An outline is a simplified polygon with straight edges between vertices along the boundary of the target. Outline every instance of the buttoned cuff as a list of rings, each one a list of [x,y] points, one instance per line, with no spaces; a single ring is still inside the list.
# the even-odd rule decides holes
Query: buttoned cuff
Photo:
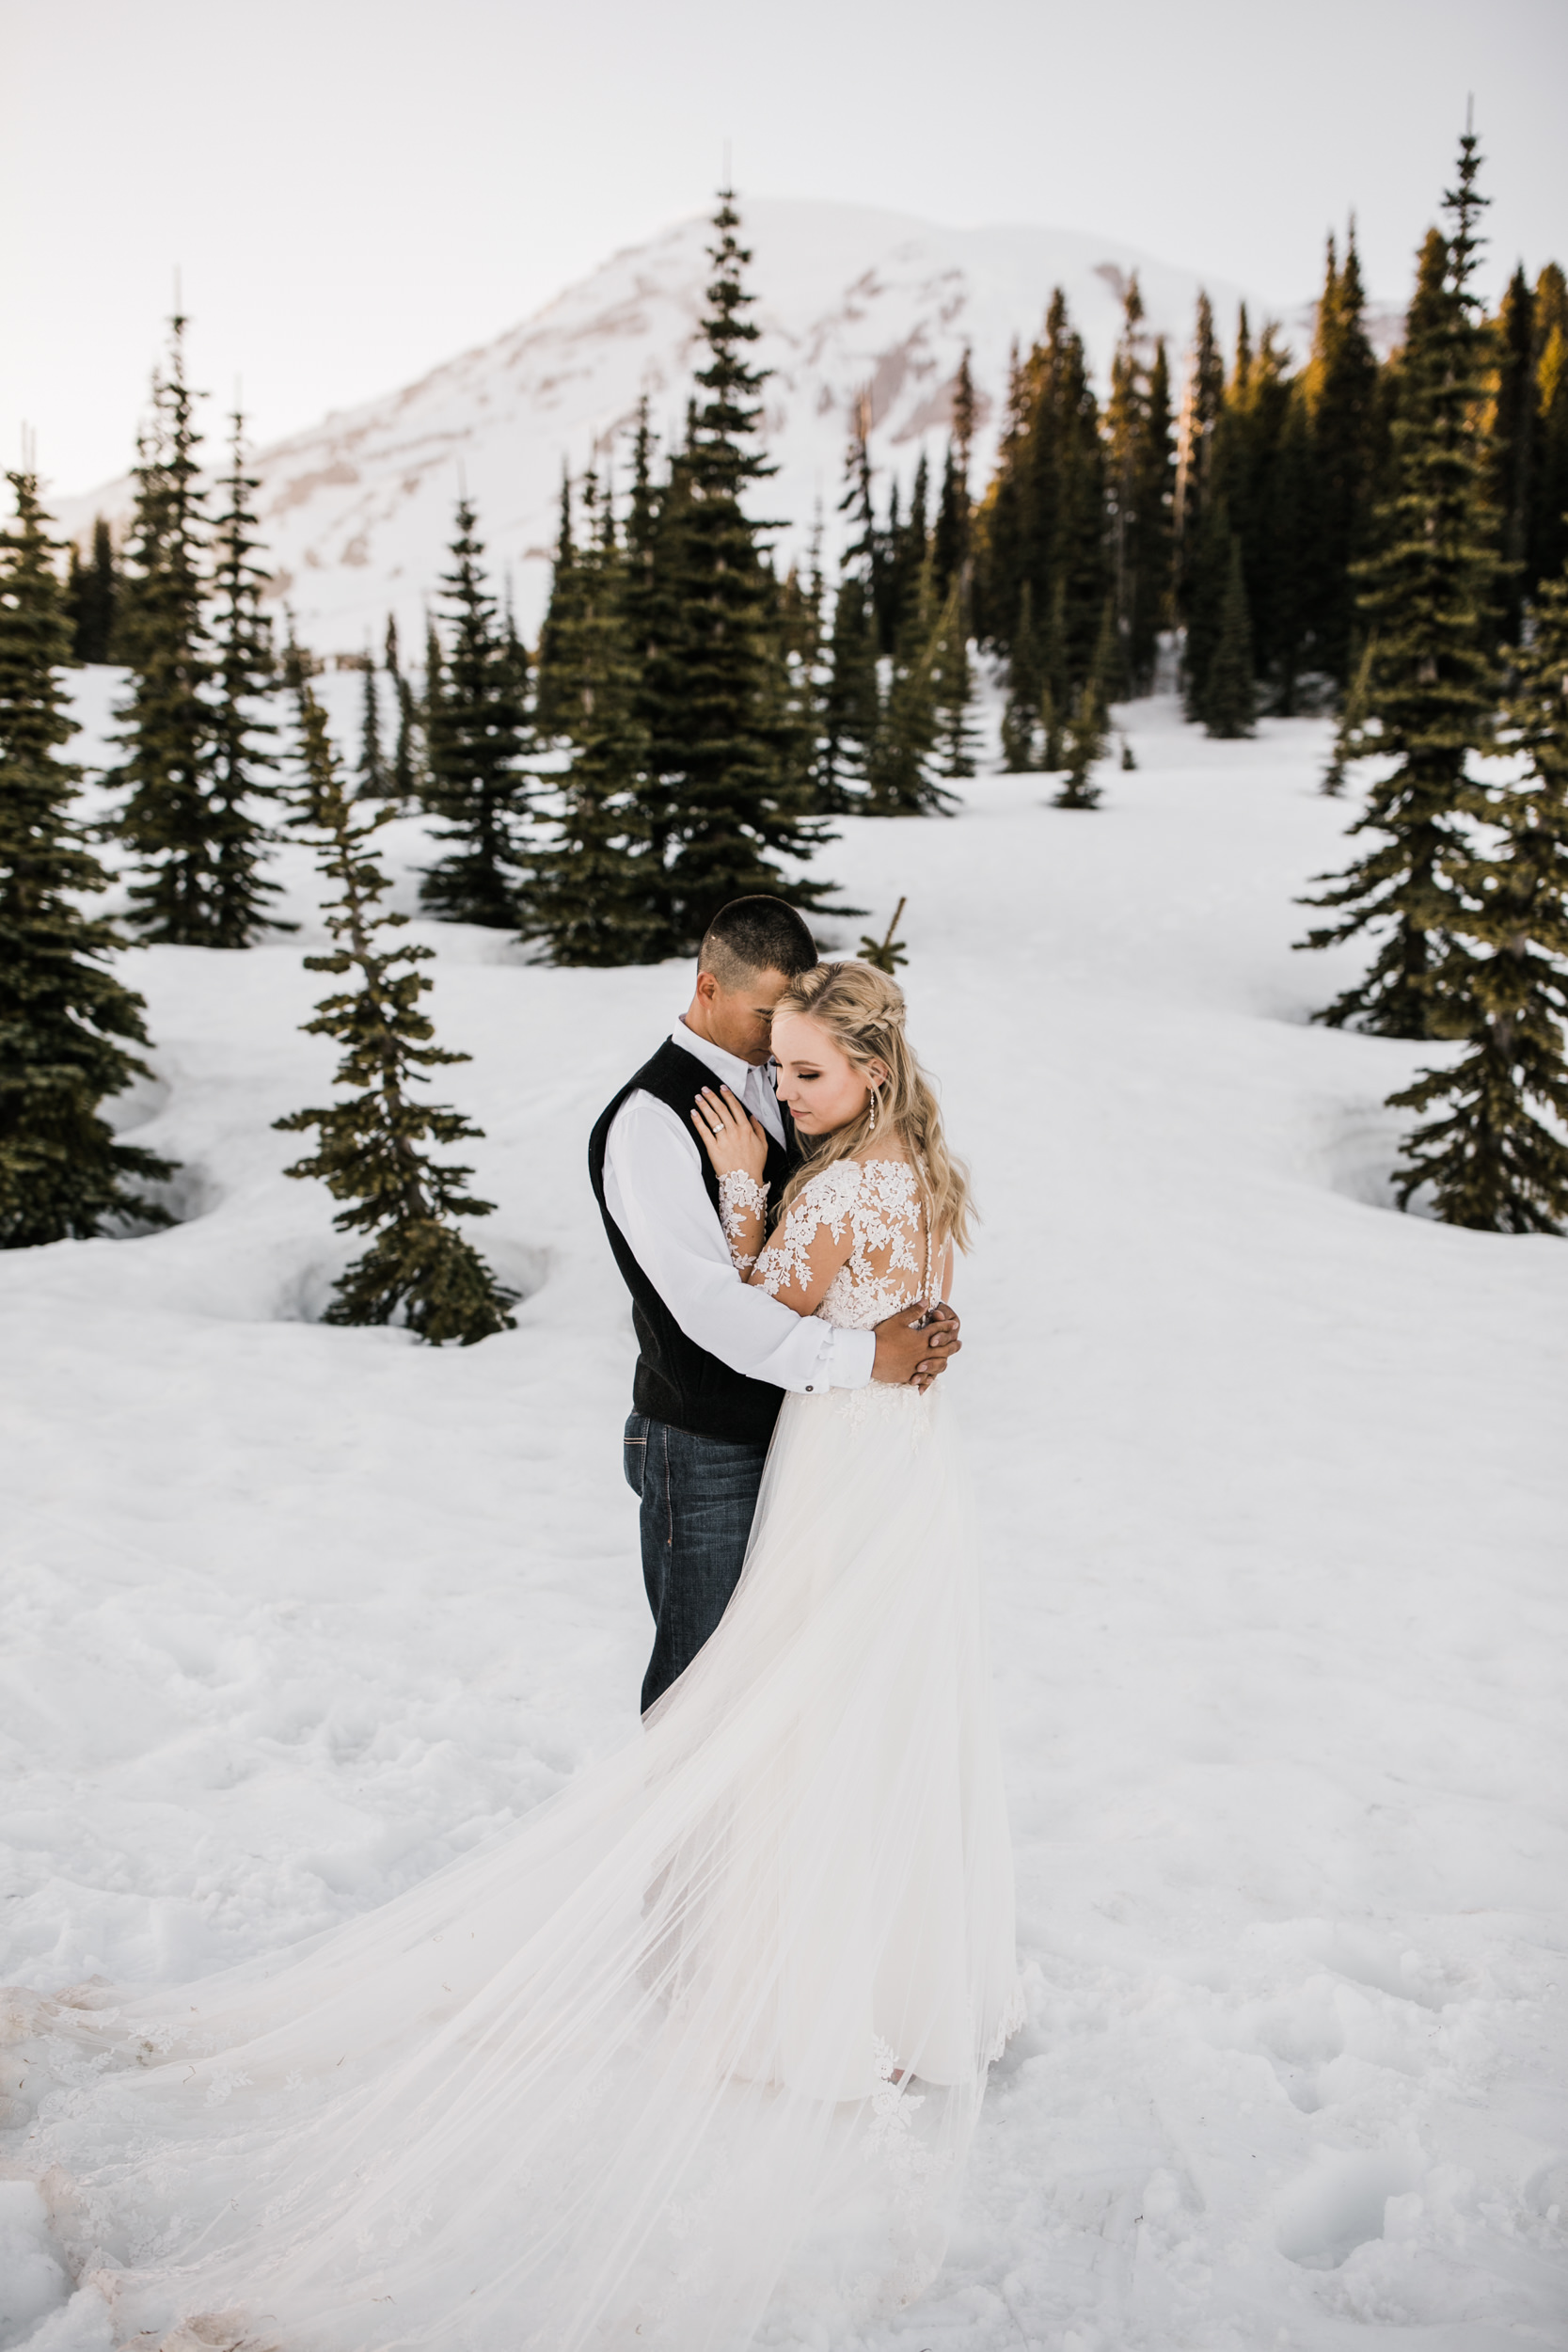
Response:
[[[839,1328],[824,1325],[824,1338],[813,1376],[806,1384],[806,1393],[828,1388],[856,1390],[869,1384],[874,1361],[876,1342],[874,1331]]]

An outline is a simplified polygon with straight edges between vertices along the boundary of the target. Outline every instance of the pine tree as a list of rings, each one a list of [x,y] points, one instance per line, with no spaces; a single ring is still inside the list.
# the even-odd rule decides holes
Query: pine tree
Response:
[[[665,877],[673,927],[682,947],[694,948],[718,908],[736,897],[761,891],[782,897],[809,912],[819,904],[825,885],[789,877],[773,861],[777,854],[805,859],[821,841],[820,827],[791,780],[771,718],[776,706],[768,636],[778,624],[776,583],[759,550],[760,529],[741,506],[742,494],[773,471],[756,443],[763,375],[746,357],[757,336],[742,275],[751,257],[737,241],[738,219],[727,189],[721,194],[703,333],[708,361],[696,376],[702,394],[684,452],[690,496],[670,543],[673,635],[654,655],[661,729],[650,743],[657,779],[669,794],[671,850]]]
[[[1551,262],[1541,271],[1535,287],[1536,407],[1529,544],[1525,580],[1528,589],[1540,580],[1556,579],[1568,560],[1568,283],[1560,267]]]
[[[71,659],[71,632],[35,474],[10,473],[17,518],[0,536],[0,1248],[21,1248],[96,1235],[110,1218],[166,1224],[166,1214],[127,1186],[172,1175],[172,1164],[139,1147],[119,1143],[98,1106],[148,1070],[126,1046],[147,1043],[143,999],[118,980],[111,964],[122,942],[111,925],[82,913],[79,898],[105,889],[108,879],[86,847],[70,804],[82,771],[56,756],[77,729],[67,713],[62,672]]]
[[[1455,869],[1458,905],[1450,910],[1434,1031],[1465,1039],[1465,1053],[1447,1068],[1426,1072],[1390,1103],[1424,1114],[1440,1109],[1407,1139],[1396,1189],[1402,1208],[1430,1184],[1438,1215],[1448,1222],[1490,1232],[1560,1233],[1568,1224],[1568,1080],[1562,1024],[1568,1015],[1568,578],[1567,574],[1544,589],[1502,734],[1502,747],[1522,754],[1528,771],[1522,783],[1501,786],[1486,811],[1502,842],[1494,855],[1476,850]]]
[[[1184,626],[1190,623],[1200,543],[1214,492],[1215,439],[1224,399],[1225,373],[1209,297],[1199,291],[1195,338],[1182,412],[1174,522],[1175,542],[1174,588],[1178,616]]]
[[[1091,809],[1099,805],[1102,788],[1093,781],[1093,770],[1104,752],[1107,734],[1107,716],[1098,682],[1092,673],[1081,683],[1064,736],[1063,766],[1065,770],[1064,782],[1053,800],[1059,808]]]
[[[1361,566],[1360,614],[1375,643],[1366,691],[1366,722],[1345,747],[1345,757],[1392,759],[1391,771],[1374,781],[1352,834],[1372,834],[1376,842],[1311,903],[1337,912],[1338,919],[1308,933],[1308,947],[1382,933],[1370,971],[1316,1017],[1333,1026],[1354,1022],[1373,1033],[1423,1039],[1446,1033],[1444,951],[1456,910],[1452,874],[1468,857],[1465,819],[1486,816],[1486,796],[1466,764],[1490,742],[1497,689],[1491,650],[1500,564],[1486,500],[1481,422],[1486,382],[1485,334],[1474,288],[1479,212],[1477,140],[1467,130],[1461,142],[1457,186],[1445,199],[1452,234],[1431,231],[1422,251],[1402,361],[1392,498],[1378,518],[1382,545]]]
[[[91,560],[84,565],[78,547],[72,542],[69,553],[68,605],[73,637],[72,659],[83,664],[106,664],[112,660],[118,614],[119,578],[109,525],[102,516],[94,517]]]
[[[938,774],[950,781],[972,777],[976,771],[977,731],[972,716],[974,689],[960,578],[950,580],[944,597],[939,589],[934,552],[930,567],[932,597],[938,608],[930,652],[932,692],[935,711]]]
[[[1220,609],[1214,648],[1205,682],[1201,714],[1208,735],[1221,739],[1251,736],[1255,713],[1255,690],[1247,598],[1239,537],[1232,533],[1228,575]]]
[[[332,1037],[343,1047],[335,1084],[356,1090],[328,1106],[302,1110],[275,1122],[286,1132],[316,1131],[317,1150],[286,1171],[294,1178],[320,1178],[343,1207],[334,1219],[335,1230],[374,1235],[367,1250],[340,1276],[324,1320],[334,1325],[384,1325],[399,1319],[426,1342],[472,1343],[515,1324],[508,1310],[515,1301],[453,1220],[492,1212],[465,1189],[471,1168],[433,1159],[428,1147],[479,1138],[481,1132],[456,1111],[420,1100],[412,1091],[433,1069],[470,1058],[433,1044],[433,1025],[418,1001],[433,983],[418,967],[434,956],[428,947],[386,943],[378,936],[407,920],[380,907],[390,883],[372,857],[373,836],[396,812],[350,802],[320,703],[296,670],[303,789],[300,821],[317,836],[323,872],[340,890],[325,919],[337,946],[330,954],[305,958],[307,968],[355,980],[324,999],[306,1033]]]
[[[1354,566],[1367,549],[1377,431],[1377,359],[1365,327],[1365,302],[1353,219],[1341,268],[1333,237],[1328,242],[1323,292],[1318,309],[1312,350],[1303,381],[1311,436],[1311,511],[1306,533],[1310,567],[1310,628],[1316,663],[1342,689],[1349,685],[1358,655]]]
[[[154,377],[151,420],[139,443],[129,572],[121,597],[120,649],[132,674],[129,701],[119,709],[127,755],[114,776],[128,788],[118,829],[140,864],[143,879],[132,884],[130,920],[150,942],[205,946],[219,944],[217,828],[211,800],[214,721],[208,691],[214,677],[211,640],[203,613],[206,527],[198,473],[195,396],[186,383],[183,354],[184,316],[172,318],[168,362]]]
[[[872,934],[863,935],[860,943],[859,959],[890,977],[908,962],[905,942],[895,936],[908,899],[901,896],[884,935],[879,941]]]
[[[839,576],[829,639],[829,671],[823,704],[824,752],[821,805],[831,813],[858,807],[880,723],[880,703],[874,622],[867,585],[858,572],[845,568]]]
[[[535,725],[542,740],[560,739],[570,733],[569,713],[576,691],[574,682],[563,668],[564,649],[571,641],[578,610],[577,557],[570,477],[563,468],[551,591],[540,634],[535,675]]]
[[[572,758],[562,783],[562,815],[551,847],[534,853],[525,900],[524,934],[546,942],[552,963],[609,967],[655,961],[665,945],[666,912],[644,807],[648,739],[636,715],[638,661],[627,624],[627,564],[617,539],[612,507],[607,498],[598,511],[598,529],[585,548],[574,550],[574,599],[569,622],[572,643],[557,642],[558,677],[576,681],[571,723]]]
[[[1196,545],[1191,557],[1186,584],[1187,616],[1182,660],[1183,709],[1188,720],[1201,723],[1206,713],[1209,677],[1219,642],[1223,612],[1231,574],[1233,550],[1237,544],[1223,491],[1213,490],[1207,500]]]
[[[933,537],[935,571],[938,593],[944,596],[955,580],[958,580],[967,607],[972,562],[973,515],[969,473],[976,409],[968,347],[961,356],[952,395],[952,430],[946,452]]]
[[[520,830],[531,802],[533,781],[522,766],[528,740],[528,716],[518,691],[515,659],[483,579],[474,508],[464,497],[457,505],[451,571],[442,577],[451,645],[435,657],[438,684],[427,720],[429,778],[425,805],[443,824],[436,836],[450,851],[423,875],[420,903],[442,919],[511,929],[516,922]]]
[[[904,616],[899,644],[893,660],[879,724],[867,765],[865,815],[895,817],[945,813],[953,804],[953,796],[942,786],[938,751],[941,729],[935,671],[940,618],[934,610],[933,568],[927,560]]]
[[[1024,581],[1007,667],[1007,694],[1001,723],[1002,772],[1020,774],[1035,771],[1041,764],[1038,755],[1043,694],[1047,692],[1033,619],[1033,583]]]
[[[363,670],[359,758],[355,771],[357,797],[386,799],[392,793],[392,777],[384,755],[375,663],[368,658]]]
[[[1106,416],[1108,510],[1121,691],[1142,694],[1151,687],[1160,629],[1168,607],[1174,470],[1168,370],[1163,341],[1156,343],[1152,360],[1147,357],[1142,299],[1135,274],[1125,291],[1123,329],[1113,362],[1111,397]]]
[[[214,583],[217,601],[213,671],[214,701],[208,800],[213,858],[211,945],[244,949],[265,929],[293,930],[297,926],[280,923],[267,911],[280,886],[260,872],[273,835],[255,807],[276,794],[277,755],[269,746],[278,731],[261,713],[278,680],[270,626],[261,596],[270,579],[258,561],[257,519],[248,502],[259,484],[244,470],[243,417],[233,414],[230,467],[219,485],[227,503],[214,529]]]
[[[407,807],[420,795],[421,778],[418,746],[419,725],[416,700],[410,681],[402,669],[396,618],[388,615],[384,648],[384,668],[393,687],[397,714],[395,743],[387,792],[402,807]]]

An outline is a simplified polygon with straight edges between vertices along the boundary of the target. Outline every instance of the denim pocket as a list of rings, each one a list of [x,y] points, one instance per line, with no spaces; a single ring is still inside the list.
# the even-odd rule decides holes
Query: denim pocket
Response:
[[[627,1485],[640,1499],[642,1495],[647,1454],[649,1418],[635,1412],[628,1417],[624,1433],[623,1449],[624,1470]]]

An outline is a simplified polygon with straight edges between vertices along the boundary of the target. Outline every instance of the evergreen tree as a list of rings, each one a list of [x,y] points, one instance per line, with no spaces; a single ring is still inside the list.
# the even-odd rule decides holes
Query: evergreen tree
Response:
[[[776,583],[759,550],[760,526],[744,512],[741,496],[773,471],[757,445],[762,375],[746,357],[757,335],[742,274],[750,258],[736,235],[739,223],[727,190],[721,194],[703,333],[708,361],[696,377],[704,397],[692,420],[685,461],[690,494],[669,543],[672,632],[652,661],[660,731],[649,744],[656,776],[668,794],[671,855],[665,873],[672,930],[679,946],[693,949],[721,905],[753,891],[781,896],[808,912],[818,906],[825,886],[789,877],[772,861],[778,853],[803,859],[820,843],[820,828],[789,773],[776,727],[771,633],[779,625]]]
[[[522,766],[528,737],[527,713],[518,691],[515,659],[482,574],[483,547],[475,535],[476,513],[465,497],[458,501],[451,571],[442,577],[451,646],[434,656],[438,690],[430,704],[427,730],[429,777],[425,804],[443,824],[436,836],[450,851],[423,875],[420,902],[442,919],[511,929],[516,921],[519,830],[530,804],[533,782]]]
[[[244,470],[243,417],[233,414],[230,468],[219,485],[226,503],[214,530],[214,585],[216,596],[208,819],[213,859],[210,945],[230,948],[245,948],[265,929],[293,930],[297,926],[278,923],[268,910],[280,886],[260,872],[273,836],[255,805],[274,797],[277,756],[270,746],[278,730],[262,713],[278,679],[270,626],[261,600],[269,577],[258,560],[257,519],[248,502],[259,484]]]
[[[1225,372],[1209,297],[1199,291],[1195,339],[1182,412],[1180,458],[1175,501],[1174,533],[1175,538],[1174,586],[1177,613],[1183,626],[1190,623],[1200,543],[1214,490],[1216,432],[1224,400]]]
[[[1543,269],[1536,283],[1534,307],[1536,405],[1532,468],[1531,523],[1525,585],[1531,590],[1537,580],[1556,579],[1568,560],[1568,284],[1560,268],[1552,262]]]
[[[384,648],[384,668],[393,687],[397,717],[394,749],[387,788],[388,796],[405,808],[420,796],[421,779],[418,749],[418,711],[413,689],[401,665],[396,616],[388,615]]]
[[[1202,723],[1207,708],[1208,682],[1219,641],[1223,611],[1231,575],[1236,537],[1230,526],[1228,507],[1222,491],[1214,491],[1207,500],[1197,541],[1191,559],[1186,584],[1187,618],[1182,661],[1183,709],[1188,720]]]
[[[551,591],[540,634],[535,673],[535,724],[542,740],[558,739],[570,734],[569,714],[577,689],[563,667],[566,647],[572,643],[577,615],[578,587],[570,477],[563,469]]]
[[[894,658],[877,735],[867,765],[864,814],[890,817],[945,813],[954,798],[942,785],[938,747],[942,731],[936,665],[942,617],[934,610],[933,568],[927,560],[905,614],[898,648]]]
[[[526,898],[525,935],[546,941],[551,962],[606,967],[654,961],[665,944],[666,911],[646,819],[647,738],[636,715],[637,664],[627,624],[627,566],[617,538],[612,507],[607,499],[598,511],[598,530],[586,547],[574,552],[575,590],[570,620],[572,642],[557,641],[558,675],[576,681],[576,703],[571,714],[572,759],[562,784],[562,812],[555,841],[534,854]],[[591,487],[587,512],[595,513]]]
[[[385,1325],[399,1318],[427,1342],[471,1343],[513,1326],[513,1299],[453,1220],[490,1214],[493,1204],[476,1200],[465,1189],[471,1168],[434,1159],[428,1147],[479,1138],[481,1132],[459,1113],[416,1096],[430,1070],[470,1058],[433,1044],[433,1025],[419,1002],[432,982],[418,967],[434,954],[428,947],[387,943],[379,935],[407,921],[379,905],[390,885],[372,854],[373,836],[396,812],[350,802],[320,703],[296,671],[304,786],[300,818],[318,841],[323,872],[340,890],[325,919],[337,946],[326,955],[306,957],[306,967],[355,982],[325,998],[306,1033],[332,1037],[343,1047],[335,1084],[356,1091],[327,1106],[302,1110],[275,1122],[284,1132],[316,1131],[317,1150],[286,1171],[295,1178],[320,1178],[343,1207],[333,1220],[337,1231],[374,1235],[368,1248],[338,1279],[324,1321],[337,1325]]]
[[[941,596],[933,553],[930,568],[931,594],[938,610],[930,651],[932,690],[935,711],[937,765],[940,776],[953,781],[973,776],[976,771],[977,731],[972,719],[974,685],[965,618],[961,579],[954,579]]]
[[[1337,920],[1309,933],[1307,946],[1320,946],[1373,932],[1382,938],[1370,971],[1316,1017],[1336,1027],[1353,1022],[1377,1034],[1424,1038],[1446,1033],[1444,952],[1456,911],[1452,875],[1468,857],[1465,819],[1486,815],[1487,798],[1466,764],[1490,742],[1497,691],[1490,645],[1500,564],[1484,493],[1485,453],[1480,437],[1488,353],[1475,289],[1478,144],[1468,130],[1461,141],[1457,186],[1444,200],[1452,224],[1448,240],[1433,229],[1423,246],[1401,367],[1393,497],[1378,518],[1381,545],[1361,566],[1360,614],[1375,643],[1365,692],[1366,721],[1345,746],[1345,758],[1392,760],[1391,771],[1374,781],[1352,834],[1372,834],[1375,843],[1312,903],[1337,912]]]
[[[1501,787],[1485,813],[1502,838],[1497,853],[1472,852],[1455,870],[1458,904],[1450,910],[1434,1033],[1464,1038],[1464,1054],[1447,1068],[1426,1072],[1391,1104],[1424,1114],[1438,1109],[1407,1139],[1397,1188],[1401,1207],[1430,1184],[1439,1216],[1449,1222],[1490,1232],[1562,1232],[1568,1222],[1568,1075],[1562,1025],[1568,1011],[1568,573],[1544,590],[1514,693],[1508,702],[1503,745],[1523,755],[1528,771],[1522,783]]]
[[[1496,379],[1487,436],[1488,501],[1500,519],[1499,546],[1507,569],[1504,580],[1501,635],[1511,644],[1519,638],[1525,605],[1534,584],[1528,574],[1537,405],[1534,294],[1520,264],[1509,283],[1494,326]]]
[[[1104,752],[1107,734],[1107,715],[1096,677],[1091,674],[1081,682],[1064,736],[1063,759],[1064,780],[1053,802],[1060,808],[1091,809],[1099,805],[1102,789],[1093,779],[1093,770]]]
[[[1111,397],[1106,415],[1108,514],[1121,692],[1148,692],[1152,683],[1159,632],[1168,608],[1174,471],[1168,370],[1163,341],[1156,344],[1152,360],[1147,356],[1143,304],[1135,274],[1125,291],[1123,330],[1113,360]]]
[[[173,317],[168,362],[154,377],[151,419],[139,442],[136,498],[121,614],[120,649],[132,674],[129,701],[118,710],[127,755],[114,776],[128,788],[118,829],[139,862],[143,879],[132,884],[130,920],[151,942],[199,946],[219,945],[217,824],[212,801],[214,719],[208,691],[214,677],[211,640],[203,613],[206,528],[198,472],[195,398],[184,378],[184,317]]]
[[[1312,350],[1303,382],[1311,438],[1311,511],[1304,536],[1309,550],[1309,620],[1315,663],[1342,689],[1349,685],[1357,657],[1354,565],[1366,551],[1378,434],[1376,357],[1365,327],[1365,300],[1353,220],[1341,268],[1333,238],[1328,243],[1323,292],[1318,308]]]
[[[1024,581],[1007,667],[1007,694],[1000,725],[1004,773],[1029,773],[1040,765],[1038,751],[1045,681],[1033,621],[1033,583]]]
[[[1058,611],[1057,591],[1061,589],[1063,677],[1050,677],[1058,708],[1065,708],[1068,691],[1091,666],[1108,586],[1105,463],[1099,411],[1082,340],[1072,327],[1059,289],[1052,296],[1042,336],[1025,359],[1015,359],[996,469],[974,518],[973,622],[979,642],[1001,656],[1009,654],[1026,578],[1031,584],[1035,628]]]
[[[102,1232],[105,1220],[135,1216],[152,1224],[167,1223],[167,1216],[127,1186],[170,1176],[171,1164],[138,1147],[119,1143],[98,1106],[148,1072],[127,1046],[147,1043],[143,1000],[115,977],[112,959],[123,943],[110,924],[83,914],[78,899],[106,888],[106,876],[86,847],[70,807],[81,771],[56,756],[77,729],[66,712],[63,670],[71,659],[71,631],[34,473],[10,473],[17,518],[0,536],[0,1248],[28,1247]]]
[[[363,672],[359,755],[356,771],[356,787],[357,797],[384,799],[392,795],[392,777],[384,754],[376,668],[372,660],[367,658]]]
[[[1239,538],[1231,534],[1228,576],[1219,613],[1214,649],[1205,681],[1201,713],[1207,733],[1213,738],[1235,739],[1252,735],[1255,711],[1255,691],[1247,599]]]
[[[831,812],[857,807],[881,722],[875,628],[867,584],[858,572],[845,568],[839,577],[829,640],[829,671],[823,704],[824,732],[822,805]]]
[[[901,896],[885,934],[879,941],[872,934],[862,935],[859,951],[860,960],[891,977],[908,962],[905,942],[895,936],[908,899]]]
[[[957,579],[967,607],[970,585],[973,512],[970,493],[969,473],[976,409],[968,347],[964,349],[955,381],[952,404],[952,430],[945,455],[933,539],[936,585],[942,597]]]
[[[91,560],[84,565],[78,547],[72,542],[69,553],[68,605],[73,638],[72,655],[77,663],[103,664],[112,660],[118,613],[119,578],[109,525],[101,515],[93,519]]]

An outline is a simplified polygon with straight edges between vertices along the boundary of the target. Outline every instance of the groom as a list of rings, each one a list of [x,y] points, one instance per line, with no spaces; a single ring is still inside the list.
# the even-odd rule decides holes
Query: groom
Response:
[[[625,1440],[626,1477],[641,1500],[641,1557],[657,1634],[641,1697],[644,1712],[681,1673],[717,1627],[740,1575],[770,1435],[784,1391],[927,1380],[943,1370],[958,1344],[957,1318],[944,1307],[931,1328],[917,1328],[907,1309],[868,1330],[837,1329],[814,1317],[802,1317],[736,1276],[719,1214],[719,1184],[689,1117],[702,1088],[726,1084],[768,1132],[767,1184],[775,1203],[800,1152],[768,1077],[770,1012],[788,982],[820,960],[807,925],[784,901],[759,895],[732,901],[711,922],[702,943],[694,997],[669,1038],[606,1106],[590,1137],[589,1171],[615,1260],[631,1294],[640,1352]]]

